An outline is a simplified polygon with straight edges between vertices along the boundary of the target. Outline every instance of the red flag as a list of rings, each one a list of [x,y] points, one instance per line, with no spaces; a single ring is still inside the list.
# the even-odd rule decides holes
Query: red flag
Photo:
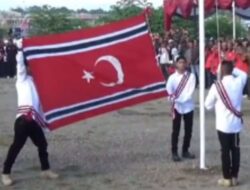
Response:
[[[171,27],[172,21],[172,17],[176,11],[177,9],[178,2],[175,0],[164,0],[164,6],[163,4],[164,10],[164,18],[165,26],[165,30],[169,30]]]
[[[250,0],[236,0],[235,3],[236,1],[236,6],[241,8],[245,9],[250,7]]]
[[[133,18],[94,28],[74,31],[66,33],[32,38],[24,40],[24,53],[30,65],[46,118],[52,130],[80,120],[95,116],[100,114],[165,96],[165,86],[163,78],[157,66],[154,49],[145,19],[145,15],[141,15]]]
[[[231,9],[232,5],[232,0],[218,0],[219,4],[219,8],[224,9]]]
[[[182,15],[184,18],[188,18],[191,14],[191,13],[193,6],[193,0],[183,0],[179,1],[179,6],[181,10],[182,14]]]
[[[215,7],[215,0],[205,0],[205,10],[208,11],[209,11]]]

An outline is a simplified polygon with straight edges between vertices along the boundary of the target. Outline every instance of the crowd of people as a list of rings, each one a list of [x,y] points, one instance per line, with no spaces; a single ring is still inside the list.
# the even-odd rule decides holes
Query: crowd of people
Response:
[[[196,79],[196,86],[200,85],[199,84],[199,43],[197,39],[192,39],[188,31],[184,29],[173,29],[163,35],[153,34],[153,39],[156,53],[157,53],[158,62],[164,77],[167,82],[169,75],[175,71],[175,64],[176,60],[179,56],[183,56],[187,61],[188,66],[190,71],[195,75]],[[205,55],[205,59],[206,83],[205,85],[207,89],[212,85],[214,81],[217,77],[218,72],[220,63],[225,60],[233,61],[236,67],[238,67],[249,75],[250,71],[249,67],[250,57],[250,40],[246,39],[239,39],[235,41],[231,39],[222,38],[218,39],[220,40],[211,38],[206,41]],[[243,91],[250,96],[250,85],[248,79],[248,83]]]
[[[16,61],[17,47],[13,41],[14,40],[10,38],[9,40],[4,42],[3,40],[0,40],[0,78],[14,78],[16,75]]]

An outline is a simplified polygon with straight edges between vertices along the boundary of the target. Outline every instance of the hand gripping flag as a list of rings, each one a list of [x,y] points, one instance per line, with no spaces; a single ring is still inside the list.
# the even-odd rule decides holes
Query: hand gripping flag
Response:
[[[51,130],[64,126],[68,124],[104,113],[165,96],[165,82],[157,66],[154,49],[144,14],[125,20],[93,28],[73,31],[67,33],[28,38],[24,40],[24,54],[30,65],[32,73],[41,101],[45,115],[47,121],[50,125]]]

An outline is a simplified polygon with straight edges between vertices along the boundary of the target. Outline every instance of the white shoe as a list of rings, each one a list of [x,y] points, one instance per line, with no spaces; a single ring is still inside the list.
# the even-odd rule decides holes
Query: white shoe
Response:
[[[222,178],[224,179],[219,179],[218,181],[218,185],[225,187],[231,187],[232,185],[232,180],[230,179],[226,179]]]
[[[41,177],[42,177],[46,179],[55,179],[59,178],[59,175],[55,173],[50,170],[46,170],[41,172]]]
[[[2,174],[2,182],[4,186],[9,186],[13,184],[13,180],[11,179],[10,175]]]

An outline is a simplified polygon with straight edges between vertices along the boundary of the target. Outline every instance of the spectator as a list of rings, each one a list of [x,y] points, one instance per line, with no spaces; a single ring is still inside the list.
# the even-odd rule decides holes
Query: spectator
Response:
[[[5,74],[4,61],[5,52],[4,47],[4,43],[1,39],[0,42],[0,78],[5,77]]]
[[[191,69],[194,74],[195,74],[196,78],[196,84],[197,82],[196,86],[198,86],[199,82],[199,46],[197,40],[194,40],[193,44],[192,57],[192,62]]]
[[[16,74],[16,60],[17,48],[15,44],[14,44],[12,39],[9,39],[9,40],[6,46],[6,50],[7,62],[6,69],[7,73],[7,77],[13,78]]]
[[[170,61],[175,62],[178,57],[179,57],[179,53],[176,45],[174,41],[175,40],[170,39],[168,43],[169,44],[168,49],[169,53],[169,57]]]
[[[161,44],[161,46],[159,50],[159,61],[162,72],[165,79],[167,82],[168,76],[167,67],[167,63],[168,65],[170,61],[169,58],[169,53],[166,46],[166,42],[164,40]]]

